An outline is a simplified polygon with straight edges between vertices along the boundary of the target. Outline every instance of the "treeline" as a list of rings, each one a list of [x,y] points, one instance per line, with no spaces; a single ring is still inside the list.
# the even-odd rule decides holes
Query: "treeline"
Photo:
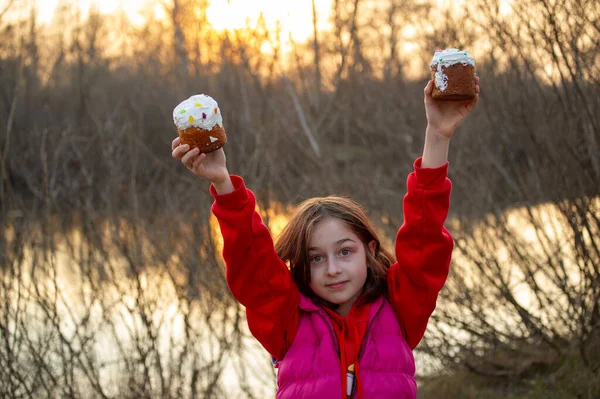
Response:
[[[246,353],[243,313],[228,294],[209,216],[211,200],[206,187],[170,157],[170,141],[176,136],[171,114],[174,106],[189,95],[204,92],[217,99],[223,111],[229,142],[225,148],[232,173],[241,174],[256,193],[263,210],[294,204],[306,197],[333,193],[350,195],[365,205],[390,240],[401,222],[405,178],[422,149],[425,121],[422,90],[428,78],[428,64],[435,48],[462,47],[475,54],[482,93],[478,108],[453,139],[450,156],[453,185],[451,228],[457,243],[455,266],[420,351],[434,365],[512,384],[519,393],[532,379],[560,395],[565,365],[594,376],[600,364],[599,340],[600,188],[600,5],[590,1],[523,0],[506,5],[501,1],[475,0],[459,8],[441,8],[433,2],[389,0],[333,0],[330,31],[320,31],[305,44],[269,31],[264,20],[235,32],[215,32],[206,16],[207,0],[161,1],[166,18],[158,19],[150,12],[143,26],[133,26],[124,15],[103,15],[93,8],[85,17],[74,2],[60,2],[51,25],[39,25],[35,8],[11,1],[0,3],[0,153],[3,286],[0,290],[0,325],[5,341],[0,350],[0,387],[3,397],[73,396],[200,397],[226,396],[223,375],[227,358]],[[166,353],[159,344],[166,334],[151,318],[162,309],[152,288],[143,284],[150,269],[165,277],[184,322],[185,339]],[[125,308],[142,327],[128,335],[129,348],[120,334],[111,334],[120,371],[117,393],[108,390],[105,364],[97,359],[98,331],[120,325],[113,310],[130,295],[136,300]],[[54,282],[62,267],[53,253],[67,252],[82,290],[95,292],[81,309],[62,315],[61,287]],[[241,364],[236,370],[241,390],[249,397],[261,394],[247,382],[265,373],[248,373]],[[600,390],[597,378],[586,385],[562,385],[590,399]],[[193,356],[205,350],[193,343],[207,331],[216,356]],[[42,340],[32,339],[33,319],[47,321]],[[56,321],[65,317],[73,323],[75,334]],[[519,236],[526,230],[535,237],[535,245]],[[283,51],[287,39],[294,43],[289,54]],[[216,308],[221,316],[218,322],[210,319]],[[235,333],[218,327],[228,323]]]

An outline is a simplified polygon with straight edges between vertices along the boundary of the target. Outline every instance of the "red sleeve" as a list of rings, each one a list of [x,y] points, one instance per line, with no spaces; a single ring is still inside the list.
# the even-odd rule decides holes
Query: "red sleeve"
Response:
[[[219,223],[224,242],[223,255],[226,265],[226,279],[233,296],[246,307],[247,319],[250,331],[269,353],[280,361],[293,341],[298,328],[299,312],[299,291],[285,263],[279,259],[274,249],[272,238],[269,231],[256,211],[256,200],[253,193],[245,187],[243,179],[238,176],[231,176],[235,191],[224,195],[217,194],[213,186],[209,187],[215,199],[212,210]]]
[[[415,348],[424,335],[429,318],[435,308],[437,297],[447,278],[454,243],[450,234],[444,226],[450,203],[451,183],[447,176],[448,164],[438,168],[421,168],[421,157],[414,162],[414,171],[407,178],[407,193],[403,201],[404,221],[397,234],[395,249],[398,262],[389,269],[387,278],[390,303],[404,330],[406,339],[411,349]]]

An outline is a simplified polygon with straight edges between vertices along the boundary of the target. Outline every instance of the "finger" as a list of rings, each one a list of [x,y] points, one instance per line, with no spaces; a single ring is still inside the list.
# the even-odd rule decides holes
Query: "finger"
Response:
[[[433,88],[433,81],[434,80],[430,79],[427,84],[425,88],[424,87],[424,92],[425,96],[429,96],[432,94]]]
[[[479,83],[480,78],[476,75],[475,78],[475,82],[477,86]]]
[[[193,161],[192,165],[192,169],[195,170],[197,169],[202,162],[206,159],[207,155],[208,154],[202,153]]]
[[[179,136],[175,138],[172,142],[172,150],[173,150],[178,146],[179,146],[181,141]]]
[[[189,151],[183,156],[181,160],[183,164],[187,167],[191,169],[192,167],[193,162],[196,156],[198,155],[199,151],[197,148],[193,148],[193,149]]]
[[[480,88],[477,84],[475,88],[476,95],[477,94],[479,94],[480,90]]]
[[[475,98],[468,104],[467,104],[466,108],[468,112],[471,112],[475,107],[479,99],[479,94],[476,94]]]
[[[182,158],[190,148],[191,147],[187,144],[183,144],[185,145],[180,145],[175,148],[172,152],[172,156],[177,159],[182,159]]]

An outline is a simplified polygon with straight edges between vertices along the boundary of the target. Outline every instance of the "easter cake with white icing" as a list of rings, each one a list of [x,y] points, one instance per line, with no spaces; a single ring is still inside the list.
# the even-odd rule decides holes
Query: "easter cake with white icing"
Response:
[[[454,48],[449,48],[444,50],[437,50],[434,55],[430,64],[431,74],[434,84],[432,95],[433,98],[439,100],[466,100],[473,99],[476,94],[475,71],[475,62],[473,58],[467,51]]]
[[[224,146],[227,141],[227,137],[223,125],[223,119],[217,102],[210,96],[203,94],[194,95],[180,103],[173,111],[173,120],[177,128],[181,142],[181,144],[188,144],[192,148],[198,148],[201,153],[208,153],[216,150]]]

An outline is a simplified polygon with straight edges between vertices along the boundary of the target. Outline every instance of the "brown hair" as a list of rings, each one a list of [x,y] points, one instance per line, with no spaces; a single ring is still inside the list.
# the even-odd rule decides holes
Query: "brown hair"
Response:
[[[309,199],[301,203],[294,215],[278,237],[275,246],[278,257],[289,265],[292,275],[301,293],[326,306],[336,309],[337,305],[328,302],[317,296],[309,286],[311,278],[308,252],[310,236],[316,223],[327,217],[334,217],[343,221],[361,240],[365,246],[366,254],[367,277],[363,290],[362,303],[372,302],[380,296],[386,294],[386,274],[393,261],[393,257],[386,249],[382,248],[374,228],[365,211],[359,204],[345,197],[330,196]],[[371,240],[376,243],[374,254],[368,249],[368,244]]]

